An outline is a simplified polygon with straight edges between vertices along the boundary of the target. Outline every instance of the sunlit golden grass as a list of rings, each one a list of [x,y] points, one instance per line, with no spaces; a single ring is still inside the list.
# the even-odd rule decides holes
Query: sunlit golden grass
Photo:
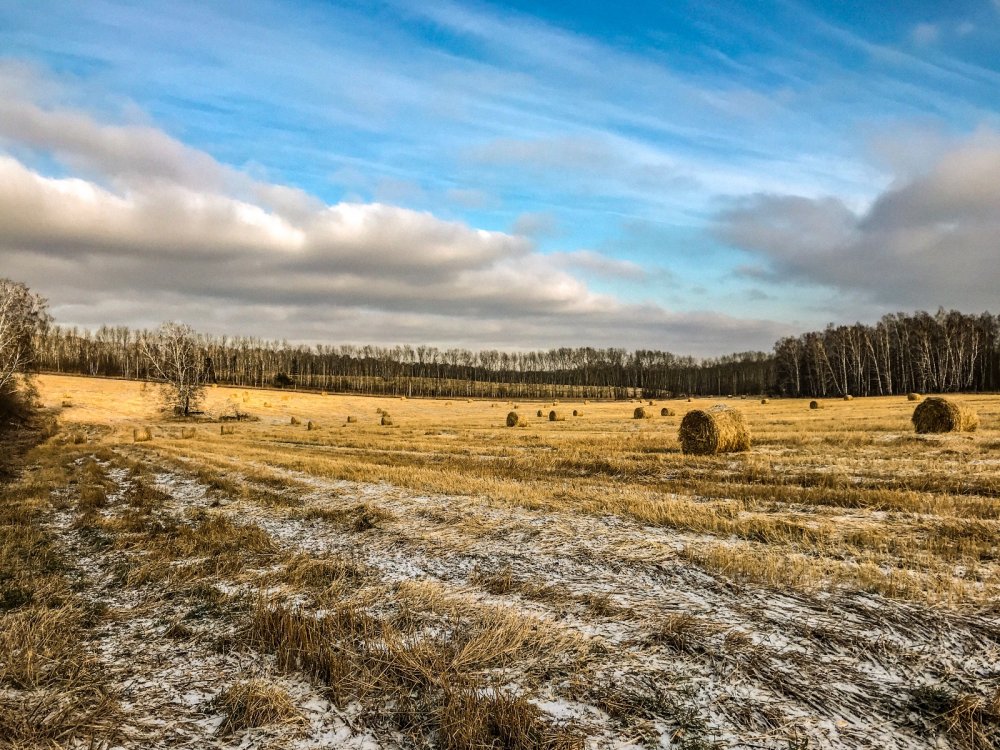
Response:
[[[584,419],[549,421],[550,402],[518,401],[519,430],[506,429],[507,410],[490,401],[439,401],[210,388],[206,400],[207,417],[221,414],[235,401],[260,421],[240,424],[234,435],[220,435],[218,425],[164,421],[138,383],[46,376],[38,379],[43,400],[54,403],[69,396],[75,406],[64,418],[111,428],[101,440],[107,447],[132,445],[133,429],[153,425],[157,437],[141,447],[165,461],[181,461],[203,479],[249,502],[298,506],[314,479],[383,483],[416,491],[468,498],[472,502],[574,513],[620,515],[648,525],[708,536],[703,550],[690,558],[707,567],[778,586],[788,582],[877,590],[892,596],[959,604],[981,602],[997,594],[998,522],[1000,515],[1000,397],[956,396],[981,414],[982,426],[974,435],[916,436],[910,420],[914,404],[903,397],[821,400],[821,410],[810,410],[805,400],[737,399],[727,402],[742,411],[753,435],[753,447],[747,454],[701,457],[681,455],[676,430],[686,411],[728,401],[716,398],[655,402],[650,419],[634,419],[635,407],[625,403],[590,401]],[[391,507],[384,506],[385,517],[355,518],[359,531],[391,517]],[[745,564],[723,563],[723,552],[746,556]],[[393,427],[382,426],[379,411],[392,411]],[[558,409],[571,413],[579,404],[563,400]],[[727,547],[712,546],[711,540],[741,542]],[[668,405],[678,416],[658,416]],[[339,508],[345,524],[355,517]],[[307,430],[308,421],[325,428]]]

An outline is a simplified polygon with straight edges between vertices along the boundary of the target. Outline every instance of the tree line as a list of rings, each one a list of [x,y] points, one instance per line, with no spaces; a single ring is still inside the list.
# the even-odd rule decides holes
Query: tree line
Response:
[[[275,387],[385,395],[503,398],[653,398],[683,395],[766,394],[794,396],[889,395],[911,392],[1000,391],[1000,317],[987,313],[970,315],[955,311],[888,314],[874,324],[835,325],[779,340],[771,353],[749,351],[700,360],[663,351],[581,347],[519,352],[417,346],[297,345],[259,338],[204,335],[173,323],[151,331],[105,326],[94,332],[52,325],[44,300],[20,283],[0,278],[0,396],[12,394],[30,371],[78,374],[165,382],[168,371],[175,373],[183,393],[188,384],[218,383],[240,387]]]

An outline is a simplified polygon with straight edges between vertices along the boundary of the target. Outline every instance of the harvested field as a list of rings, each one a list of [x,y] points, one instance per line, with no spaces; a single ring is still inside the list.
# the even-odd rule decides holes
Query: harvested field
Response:
[[[40,674],[24,659],[0,656],[0,734],[24,745],[52,736],[63,746],[357,748],[607,747],[756,748],[997,748],[1000,725],[1000,396],[956,396],[981,416],[977,432],[918,436],[909,421],[914,406],[903,398],[830,400],[817,415],[802,400],[739,401],[754,440],[747,453],[699,456],[681,454],[677,419],[634,419],[626,406],[590,400],[584,420],[548,420],[549,405],[519,401],[527,425],[513,431],[490,401],[393,400],[391,431],[369,417],[344,427],[342,414],[374,414],[388,399],[249,391],[241,408],[258,419],[225,436],[216,424],[164,422],[136,383],[49,376],[38,379],[43,401],[57,409],[68,393],[75,406],[56,434],[27,457],[24,471],[2,490],[2,563],[0,629],[10,655],[32,639],[49,638],[50,665]],[[56,727],[25,727],[18,708],[48,700],[69,707]],[[205,410],[221,414],[234,390],[212,388]],[[28,527],[45,559],[18,551]],[[307,415],[325,428],[310,431],[291,425],[293,414]],[[135,442],[133,431],[151,425],[157,439]],[[669,402],[682,419],[691,403]]]

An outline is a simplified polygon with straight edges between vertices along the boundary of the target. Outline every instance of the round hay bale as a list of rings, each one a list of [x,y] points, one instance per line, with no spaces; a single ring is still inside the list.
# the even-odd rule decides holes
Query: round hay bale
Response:
[[[301,424],[300,420],[294,416],[292,416],[290,420],[290,425],[295,426],[297,426]]]
[[[387,412],[383,412],[381,418],[381,422],[380,422],[382,426],[393,426],[393,421],[391,417]]]
[[[356,423],[357,421],[357,417],[355,416],[348,416],[346,420],[348,424],[349,423]]]
[[[542,409],[538,409],[540,410],[537,410],[536,415],[538,417],[543,417],[544,415],[544,413]]]
[[[525,426],[526,422],[519,414],[517,411],[510,411],[506,418],[506,427],[512,427]]]
[[[381,414],[385,413],[382,408],[377,408],[376,410],[376,414],[382,415]]]
[[[911,392],[907,394],[907,400],[913,402],[920,401],[922,397],[921,394],[915,392]]]
[[[693,400],[693,399],[689,397],[688,399],[687,397],[687,402],[692,402]]]
[[[311,420],[307,422],[307,431],[311,431],[319,429],[319,425],[311,421]]]
[[[768,404],[769,402],[770,401],[766,398],[762,398],[760,402],[762,404]]]
[[[974,409],[949,399],[938,397],[929,397],[921,402],[915,409],[912,418],[916,433],[924,434],[929,433],[970,432],[975,431],[979,425],[979,417]]]
[[[818,401],[815,400],[811,400],[809,404],[809,409],[813,410],[817,410],[821,408],[821,407]]]
[[[653,411],[641,406],[635,409],[633,415],[633,419],[645,419],[653,417]]]
[[[847,401],[851,401],[854,397],[850,394],[846,394],[843,396],[843,400]]]
[[[651,400],[649,400],[647,404],[649,406],[653,406],[654,404],[655,403]]]
[[[583,416],[583,412],[582,410],[574,409],[573,412],[573,416],[576,417],[581,417]]]
[[[556,421],[565,421],[566,417],[560,413],[555,410],[550,410],[548,417],[549,421],[555,422]]]
[[[751,442],[750,432],[741,411],[723,405],[719,405],[707,410],[693,410],[688,412],[682,420],[679,430],[679,438],[683,452],[687,454],[704,455],[731,452],[739,452],[749,450]]]
[[[666,417],[675,416],[675,410],[665,407],[660,409],[660,415]]]

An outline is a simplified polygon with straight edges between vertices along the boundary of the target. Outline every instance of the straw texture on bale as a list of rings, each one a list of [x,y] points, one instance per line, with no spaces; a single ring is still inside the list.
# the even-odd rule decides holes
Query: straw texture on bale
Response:
[[[506,423],[507,427],[512,427],[525,426],[526,424],[525,420],[521,417],[517,411],[510,411],[506,418]]]
[[[665,408],[661,408],[660,415],[665,417],[670,416],[675,416],[675,411],[667,407],[663,407]]]
[[[911,392],[907,394],[907,401],[920,401],[922,397],[919,393]]]
[[[809,404],[809,408],[814,410],[819,409],[821,408],[819,402],[815,400],[811,400]]]
[[[392,426],[393,422],[392,418],[387,412],[383,412],[381,419],[381,426]]]
[[[566,416],[555,410],[550,410],[548,417],[549,421],[565,421]]]
[[[136,428],[133,431],[133,436],[134,442],[143,442],[153,440],[152,430],[148,427]]]
[[[741,412],[725,405],[719,405],[707,410],[692,410],[686,414],[680,425],[679,436],[683,452],[687,454],[706,455],[749,450],[751,442],[749,429]]]
[[[634,410],[633,419],[643,419],[652,418],[653,414],[652,410],[640,406]]]
[[[969,432],[975,431],[979,425],[979,417],[974,409],[951,400],[939,397],[929,397],[921,402],[915,409],[912,418],[916,433],[925,433]]]

